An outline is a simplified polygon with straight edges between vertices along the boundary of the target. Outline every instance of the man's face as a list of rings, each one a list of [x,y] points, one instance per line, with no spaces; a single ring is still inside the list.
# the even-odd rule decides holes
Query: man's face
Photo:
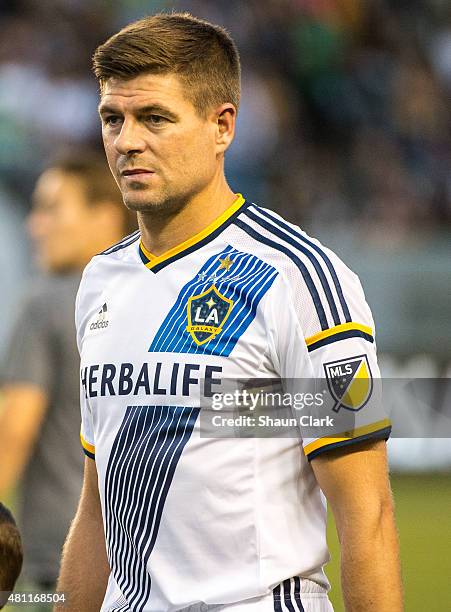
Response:
[[[175,74],[155,75],[146,73],[128,80],[111,78],[106,81],[102,94],[99,109],[102,120],[102,134],[108,162],[128,208],[142,212],[178,210],[192,196],[203,190],[212,180],[218,167],[217,162],[218,149],[216,142],[217,124],[214,113],[205,119],[199,116],[183,89],[182,81]]]
[[[56,169],[50,169],[43,173],[37,183],[33,198],[33,207],[28,219],[28,229],[34,244],[38,263],[43,269],[54,272],[81,269],[86,263],[86,253],[89,246],[91,230],[93,223],[93,210],[87,204],[82,180]]]

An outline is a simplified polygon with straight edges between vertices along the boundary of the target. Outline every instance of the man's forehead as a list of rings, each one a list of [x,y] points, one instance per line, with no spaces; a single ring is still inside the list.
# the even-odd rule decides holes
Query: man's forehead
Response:
[[[113,104],[130,106],[137,105],[159,103],[164,103],[169,104],[173,101],[190,103],[184,94],[182,85],[179,78],[174,74],[150,74],[146,73],[127,79],[111,77],[104,82],[102,89],[99,108]]]

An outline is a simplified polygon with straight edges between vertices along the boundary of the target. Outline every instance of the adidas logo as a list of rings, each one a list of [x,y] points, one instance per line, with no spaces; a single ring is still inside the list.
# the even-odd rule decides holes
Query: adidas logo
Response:
[[[108,327],[109,322],[107,318],[107,305],[105,302],[102,307],[99,311],[98,313],[97,320],[92,323],[91,324],[89,328],[91,330],[100,329]]]

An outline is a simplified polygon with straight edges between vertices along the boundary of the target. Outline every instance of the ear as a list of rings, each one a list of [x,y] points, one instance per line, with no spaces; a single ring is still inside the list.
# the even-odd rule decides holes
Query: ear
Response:
[[[214,113],[216,128],[216,149],[218,154],[223,153],[230,145],[234,138],[237,112],[235,106],[230,103],[225,103],[216,109]]]

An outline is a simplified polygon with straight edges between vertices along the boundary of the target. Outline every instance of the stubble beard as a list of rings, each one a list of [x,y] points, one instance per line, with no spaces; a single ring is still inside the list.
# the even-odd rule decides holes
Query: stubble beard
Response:
[[[181,211],[188,203],[193,193],[173,194],[166,192],[158,194],[145,194],[146,188],[141,185],[137,185],[137,188],[132,191],[131,197],[127,197],[127,194],[123,194],[124,205],[130,210],[135,212],[143,218],[159,220],[172,217]],[[137,192],[141,192],[141,198],[136,198],[132,196]]]

